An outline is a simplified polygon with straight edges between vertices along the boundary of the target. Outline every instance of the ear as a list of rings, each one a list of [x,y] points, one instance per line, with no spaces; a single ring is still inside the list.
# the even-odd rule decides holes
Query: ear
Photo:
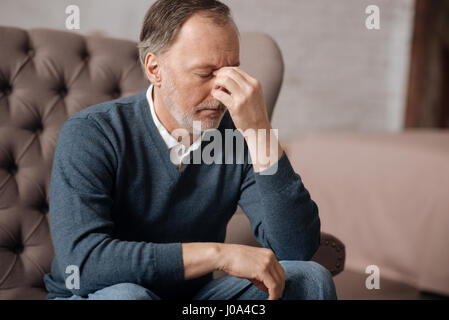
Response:
[[[161,82],[160,67],[160,63],[158,58],[155,54],[151,53],[147,53],[146,57],[145,58],[145,72],[148,79],[154,86],[158,86],[159,87]]]

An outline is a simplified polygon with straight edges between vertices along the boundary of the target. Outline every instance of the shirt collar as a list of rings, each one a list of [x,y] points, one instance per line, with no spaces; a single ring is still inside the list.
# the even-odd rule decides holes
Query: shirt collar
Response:
[[[182,152],[185,156],[192,151],[196,150],[201,144],[202,140],[204,137],[205,133],[212,129],[208,129],[202,132],[201,136],[196,139],[188,148],[189,149],[185,150],[185,146],[180,142],[178,142],[176,138],[171,135],[163,125],[158,118],[155,112],[153,100],[152,95],[154,86],[151,83],[147,90],[146,95],[147,100],[150,108],[153,120],[157,128],[169,150],[170,150],[176,146],[181,149]]]
[[[151,84],[148,88],[146,95],[149,105],[151,112],[152,117],[155,124],[159,132],[168,148],[169,149],[170,149],[179,144],[179,143],[166,129],[162,124],[158,118],[155,112],[154,107],[152,96],[153,89],[153,85]]]

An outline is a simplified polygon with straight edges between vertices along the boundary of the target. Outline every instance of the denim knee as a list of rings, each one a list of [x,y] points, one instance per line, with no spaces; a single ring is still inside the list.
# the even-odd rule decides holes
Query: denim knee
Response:
[[[88,299],[95,300],[159,300],[160,298],[155,294],[149,290],[139,285],[132,283],[120,283],[102,289],[88,295]]]
[[[285,287],[282,299],[289,300],[299,300],[303,299],[318,300],[332,300],[337,299],[335,285],[330,272],[324,267],[316,262],[310,261],[283,260],[279,262],[285,270]]]

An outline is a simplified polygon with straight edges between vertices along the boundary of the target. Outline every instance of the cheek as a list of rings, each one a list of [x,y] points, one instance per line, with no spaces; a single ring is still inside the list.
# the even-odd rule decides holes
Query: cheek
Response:
[[[211,94],[211,91],[210,86],[202,84],[198,85],[197,83],[196,85],[189,87],[187,91],[183,91],[183,97],[182,97],[185,104],[190,109],[194,109],[198,106],[207,101],[211,101],[213,98]]]
[[[171,81],[173,85],[173,90],[176,91],[171,93],[171,98],[177,100],[176,104],[185,111],[193,111],[200,105],[206,101],[210,101],[213,100],[211,93],[212,88],[214,80],[210,79],[208,80],[202,79],[195,74],[182,72],[178,74],[172,74]]]

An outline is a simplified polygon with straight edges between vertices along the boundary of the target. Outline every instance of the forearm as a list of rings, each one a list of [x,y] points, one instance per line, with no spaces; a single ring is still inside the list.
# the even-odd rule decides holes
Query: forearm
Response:
[[[78,266],[81,286],[77,288],[69,289],[73,294],[84,296],[110,285],[127,282],[141,284],[145,286],[154,286],[171,283],[176,284],[183,280],[182,258],[181,243],[156,243],[127,241],[115,239],[107,235],[91,233],[84,237],[77,235],[72,237],[66,229],[57,231],[53,230],[52,234],[59,273],[63,273],[63,278],[68,277],[65,273],[66,268],[71,265]]]
[[[318,248],[320,239],[320,229],[321,225],[316,204],[311,199],[302,201],[298,198],[294,200],[287,199],[287,196],[283,200],[285,203],[280,204],[281,201],[268,197],[262,201],[265,209],[265,214],[263,220],[263,229],[272,249],[276,252],[277,256],[282,260],[310,260]]]
[[[299,175],[295,173],[284,151],[277,164],[277,171],[271,175],[265,175],[257,173],[251,174],[252,168],[248,169],[247,177],[243,186],[244,190],[239,202],[240,205],[249,218],[253,226],[259,225],[255,237],[263,246],[272,248],[280,260],[309,260],[315,252],[319,245],[320,227],[320,222],[317,205],[311,198]]]
[[[186,280],[196,278],[219,269],[219,254],[225,244],[212,242],[193,242],[191,243],[182,243],[182,249],[184,272],[184,279]]]

